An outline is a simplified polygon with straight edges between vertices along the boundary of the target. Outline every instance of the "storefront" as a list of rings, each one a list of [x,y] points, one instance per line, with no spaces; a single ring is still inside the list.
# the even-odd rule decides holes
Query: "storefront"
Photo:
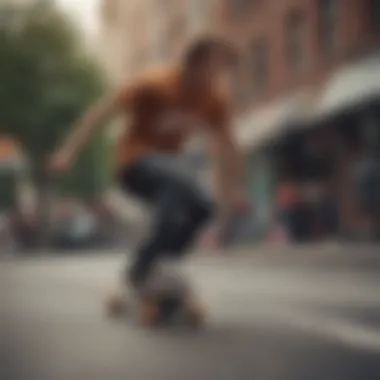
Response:
[[[373,167],[379,166],[380,138],[380,54],[374,54],[349,65],[336,73],[326,85],[321,94],[320,101],[317,107],[317,118],[316,123],[318,127],[329,126],[335,133],[337,144],[335,151],[336,173],[336,180],[339,198],[338,203],[340,226],[341,230],[346,236],[351,238],[370,234],[376,223],[372,219],[368,211],[363,211],[360,200],[360,180],[357,174],[365,167],[369,165]]]
[[[282,99],[264,108],[247,115],[240,121],[239,138],[240,144],[245,147],[248,183],[248,190],[253,207],[256,225],[256,234],[258,238],[264,238],[269,234],[272,227],[275,223],[277,215],[276,204],[276,185],[278,181],[278,169],[276,153],[276,144],[291,126],[298,125],[302,107],[306,98],[304,93],[298,93],[292,96]]]
[[[315,240],[340,235],[353,237],[356,232],[367,228],[371,217],[359,210],[357,196],[356,172],[371,159],[372,166],[378,164],[380,169],[379,155],[380,149],[380,55],[375,55],[345,67],[334,74],[313,102],[311,117],[308,122],[302,122],[304,109],[297,113],[301,122],[290,123],[286,113],[276,111],[277,119],[266,116],[271,126],[260,127],[251,135],[250,160],[252,191],[252,198],[258,203],[262,205],[258,214],[265,224],[288,222],[292,219],[295,240]],[[282,188],[293,188],[292,212],[284,219],[278,200]],[[270,146],[271,150],[265,150],[263,146]],[[273,219],[268,223],[268,213]],[[249,141],[247,134],[243,141]],[[261,195],[266,191],[266,196]]]
[[[276,189],[279,221],[289,233],[289,238],[296,241],[303,241],[313,239],[319,239],[336,233],[336,214],[335,207],[337,196],[334,181],[335,177],[334,142],[329,127],[314,129],[297,129],[282,137],[281,141],[277,145],[274,154],[278,176],[275,185]]]

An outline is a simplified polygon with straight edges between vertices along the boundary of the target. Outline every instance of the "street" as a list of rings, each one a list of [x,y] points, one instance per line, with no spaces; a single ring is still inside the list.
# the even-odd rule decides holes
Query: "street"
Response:
[[[1,380],[120,380],[155,380],[159,379],[174,380],[235,380],[379,380],[380,374],[380,254],[378,259],[375,251],[368,255],[341,253],[330,260],[326,255],[308,260],[301,254],[292,256],[288,263],[285,255],[273,256],[269,259],[249,257],[200,257],[192,259],[185,268],[209,310],[208,324],[203,330],[193,331],[182,328],[167,330],[145,330],[128,321],[112,321],[105,318],[102,308],[103,299],[116,283],[124,258],[118,254],[105,254],[0,261],[0,343],[1,355],[0,376]]]

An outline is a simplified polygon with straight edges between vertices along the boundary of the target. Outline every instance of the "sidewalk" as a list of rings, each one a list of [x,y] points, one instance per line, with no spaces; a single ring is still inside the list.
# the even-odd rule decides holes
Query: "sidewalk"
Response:
[[[259,264],[278,265],[294,265],[299,266],[306,265],[328,265],[332,267],[336,264],[343,262],[350,265],[380,266],[380,245],[324,243],[325,244],[308,244],[283,246],[279,247],[271,245],[252,245],[234,248],[211,250],[204,249],[196,250],[187,256],[190,261],[210,261],[245,262],[249,265]],[[128,255],[128,250],[120,249],[100,249],[102,248],[88,251],[56,251],[32,252],[30,256],[20,253],[5,255],[5,251],[0,255],[0,259],[10,259],[33,260],[33,261],[46,258],[69,260],[74,257],[90,257],[109,258],[117,256],[122,258]]]
[[[360,243],[349,243],[333,241],[333,242],[314,243],[294,244],[279,245],[266,243],[262,244],[248,244],[233,248],[229,248],[218,250],[222,253],[228,254],[232,252],[237,255],[245,255],[254,253],[255,256],[268,255],[277,255],[281,254],[286,255],[302,255],[306,254],[322,256],[334,254],[335,255],[345,255],[349,253],[351,254],[360,252],[369,253],[378,253],[380,256],[380,244]]]
[[[268,245],[256,245],[242,247],[234,249],[228,249],[201,254],[204,256],[221,256],[227,259],[236,260],[243,260],[262,265],[262,264],[287,266],[289,265],[296,266],[311,265],[334,268],[339,265],[350,266],[358,266],[369,269],[373,266],[377,271],[380,266],[380,245],[376,244],[358,244],[338,243],[333,243],[307,244],[283,246],[279,247]]]

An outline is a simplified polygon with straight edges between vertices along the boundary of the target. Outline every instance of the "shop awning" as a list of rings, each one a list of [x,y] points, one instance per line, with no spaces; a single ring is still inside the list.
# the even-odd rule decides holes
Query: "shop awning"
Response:
[[[268,141],[270,139],[275,137],[286,129],[290,125],[297,125],[302,121],[304,116],[303,111],[303,105],[305,102],[306,94],[302,93],[297,94],[283,99],[261,109],[252,111],[250,114],[246,115],[238,121],[238,137],[240,144],[246,148],[253,148]]]
[[[331,80],[327,82],[326,87],[322,90],[320,100],[316,108],[316,116],[318,119],[338,114],[350,108],[355,107],[370,101],[375,98],[380,96],[380,53],[367,58],[363,59],[340,70],[334,75]]]

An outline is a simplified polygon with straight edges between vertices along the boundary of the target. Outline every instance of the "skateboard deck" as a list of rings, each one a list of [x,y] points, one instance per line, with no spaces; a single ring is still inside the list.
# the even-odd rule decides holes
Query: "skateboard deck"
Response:
[[[128,296],[125,291],[116,292],[110,295],[106,300],[106,311],[109,317],[113,318],[126,317],[130,317],[143,326],[148,327],[169,326],[176,322],[180,322],[192,327],[201,327],[205,321],[205,312],[199,300],[194,296],[194,292],[189,283],[184,277],[178,274],[168,273],[159,275],[137,293],[133,295]]]

